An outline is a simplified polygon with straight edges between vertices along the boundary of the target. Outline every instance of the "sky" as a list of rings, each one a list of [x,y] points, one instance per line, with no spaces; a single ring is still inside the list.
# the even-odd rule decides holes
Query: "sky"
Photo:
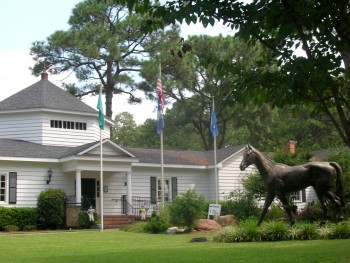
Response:
[[[29,68],[35,64],[29,53],[33,42],[36,41],[44,41],[53,33],[58,30],[69,30],[68,20],[75,5],[83,0],[2,0],[0,12],[0,33],[1,37],[0,46],[0,101],[37,82],[41,78],[32,75]],[[145,100],[141,105],[129,105],[124,97],[120,95],[113,97],[113,117],[120,112],[127,111],[132,113],[137,124],[142,124],[146,119],[151,118],[156,119],[156,102],[149,101]],[[199,34],[217,35],[220,33],[224,35],[233,33],[229,29],[220,24],[216,24],[213,28],[203,28],[200,24],[192,25],[182,25],[181,34],[186,39],[188,35]],[[49,81],[60,87],[63,82],[73,82],[73,78],[67,78],[67,75],[58,75],[60,76],[49,75]],[[96,109],[97,101],[97,96],[93,97],[86,97],[83,101]]]

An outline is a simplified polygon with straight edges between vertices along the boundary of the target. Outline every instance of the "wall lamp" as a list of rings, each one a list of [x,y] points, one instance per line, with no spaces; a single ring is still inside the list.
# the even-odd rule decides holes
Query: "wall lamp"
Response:
[[[47,172],[47,173],[49,180],[48,178],[47,183],[48,185],[51,181],[51,179],[53,174],[53,170],[50,168]]]

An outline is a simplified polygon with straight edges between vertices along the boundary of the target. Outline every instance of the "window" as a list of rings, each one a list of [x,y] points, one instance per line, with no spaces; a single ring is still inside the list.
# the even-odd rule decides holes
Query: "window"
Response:
[[[5,174],[0,174],[0,203],[5,203],[16,204],[17,200],[17,173],[15,172],[10,172],[9,175]]]
[[[51,128],[70,129],[83,130],[87,130],[87,124],[84,122],[74,122],[70,121],[54,120],[50,120],[50,126]]]
[[[173,177],[171,178],[164,178],[164,202],[170,202],[176,197],[177,193],[177,177]],[[151,177],[151,202],[152,204],[156,204],[162,202],[162,187],[161,178],[153,177]]]
[[[300,201],[300,191],[295,191],[297,192],[292,192],[290,195],[291,199],[294,201]]]
[[[2,174],[0,176],[0,202],[6,202],[6,185],[7,181],[6,179],[6,175]]]
[[[164,202],[169,202],[170,200],[170,179],[166,178],[164,178]],[[158,178],[157,181],[157,198],[158,202],[161,202],[162,200],[162,187],[161,178]]]
[[[293,202],[305,202],[306,200],[306,195],[305,188],[304,190],[293,192],[291,194],[291,198]]]

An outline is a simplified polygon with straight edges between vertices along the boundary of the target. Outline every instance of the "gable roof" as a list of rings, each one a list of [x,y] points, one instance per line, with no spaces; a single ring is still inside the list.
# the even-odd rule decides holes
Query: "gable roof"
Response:
[[[7,139],[0,139],[0,157],[19,158],[46,158],[59,159],[82,154],[98,146],[100,142],[99,141],[90,143],[75,147],[56,146],[44,145],[21,140]],[[169,165],[186,165],[207,166],[214,165],[214,151],[195,151],[173,150],[163,150],[163,163]],[[131,157],[135,157],[139,159],[139,163],[152,164],[161,164],[160,153],[160,149],[125,148],[118,146],[118,149],[124,150],[123,152]],[[245,146],[241,145],[217,150],[217,163],[221,162],[240,151]],[[111,142],[113,146],[115,144]]]
[[[16,110],[39,109],[43,108],[50,109],[78,112],[97,114],[97,110],[94,109],[86,104],[67,92],[55,85],[46,79],[42,77],[42,79],[36,83],[24,89],[0,102],[0,110]]]
[[[214,151],[196,151],[174,150],[163,150],[163,163],[169,165],[192,165],[207,166],[214,165]],[[139,163],[156,164],[161,164],[161,156],[160,149],[154,149],[132,148],[126,148],[128,152],[132,153],[134,155],[139,159]],[[244,145],[239,145],[237,146],[229,147],[222,149],[217,149],[217,163],[221,162],[233,155],[237,153],[246,146]]]

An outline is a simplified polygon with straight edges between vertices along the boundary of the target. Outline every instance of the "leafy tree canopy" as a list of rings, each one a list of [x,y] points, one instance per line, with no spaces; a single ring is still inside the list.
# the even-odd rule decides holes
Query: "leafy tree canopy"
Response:
[[[32,68],[33,74],[40,74],[44,69],[53,74],[74,71],[78,81],[84,85],[79,87],[74,84],[66,84],[67,90],[79,97],[89,94],[96,95],[101,84],[106,97],[106,115],[112,118],[112,99],[114,94],[124,93],[130,95],[130,102],[140,102],[140,98],[135,96],[135,74],[140,71],[142,65],[151,52],[155,52],[164,45],[171,46],[172,39],[178,40],[178,28],[174,27],[166,31],[158,30],[147,33],[142,32],[147,15],[141,16],[127,10],[126,8],[110,0],[101,1],[95,0],[86,0],[75,6],[68,22],[71,27],[66,31],[57,31],[48,37],[46,41],[37,41],[33,43],[30,52],[35,62]]]
[[[163,4],[150,6],[150,1],[132,0],[127,2],[129,7],[133,7],[140,12],[149,12],[154,18],[162,18],[164,24],[180,22],[193,23],[201,22],[204,26],[215,24],[215,20],[221,21],[229,27],[237,31],[237,35],[252,43],[258,41],[274,53],[266,57],[266,61],[277,61],[280,69],[278,73],[258,68],[242,79],[241,84],[234,87],[243,91],[247,100],[253,99],[256,103],[268,102],[272,105],[283,106],[287,104],[309,104],[316,111],[324,112],[335,128],[346,145],[350,146],[350,88],[349,84],[350,70],[350,18],[349,13],[350,5],[349,1],[338,0],[332,1],[325,0],[307,1],[302,2],[289,0],[275,1],[271,0],[265,1],[257,0],[246,2],[235,0],[222,1],[218,0],[207,1],[203,0],[196,1],[188,0],[167,1]],[[296,49],[303,51],[297,54]],[[119,3],[124,1],[114,0]],[[151,19],[148,24],[153,24]]]

